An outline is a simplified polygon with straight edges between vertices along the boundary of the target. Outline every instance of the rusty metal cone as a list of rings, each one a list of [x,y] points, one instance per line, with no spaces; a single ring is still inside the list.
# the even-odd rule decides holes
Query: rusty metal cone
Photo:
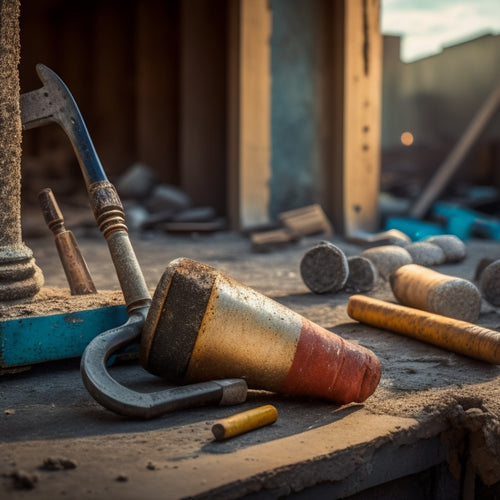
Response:
[[[267,390],[287,394],[322,398],[339,403],[362,402],[374,392],[380,379],[380,364],[375,354],[367,349],[349,342],[303,317],[284,306],[208,266],[188,259],[179,259],[170,263],[158,284],[142,334],[140,353],[142,365],[150,372],[176,382],[188,383],[225,378],[244,378],[250,388]]]

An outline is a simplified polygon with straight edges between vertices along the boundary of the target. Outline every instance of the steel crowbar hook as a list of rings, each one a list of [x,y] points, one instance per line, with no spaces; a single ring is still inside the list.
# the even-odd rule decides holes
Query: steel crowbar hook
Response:
[[[141,393],[127,388],[111,377],[107,370],[106,363],[113,352],[134,342],[140,335],[144,320],[144,316],[137,312],[132,314],[127,322],[121,326],[98,335],[88,346],[83,355],[81,364],[83,381],[88,391],[100,404],[116,413],[130,417],[153,418],[169,412],[214,403],[222,405],[238,404],[245,401],[247,393],[247,383],[241,379],[226,379],[215,381],[211,381],[176,387],[152,393]]]
[[[107,242],[125,300],[130,319],[123,325],[100,334],[89,343],[82,357],[81,370],[84,385],[95,400],[110,410],[125,416],[149,418],[180,409],[216,402],[220,404],[237,404],[246,400],[247,384],[243,379],[226,379],[176,387],[152,393],[141,393],[127,388],[112,378],[107,369],[107,361],[115,351],[139,339],[151,302],[151,297],[129,238],[122,204],[116,190],[107,178],[75,100],[67,87],[57,74],[41,63],[35,68],[44,86],[20,96],[22,127],[27,129],[55,122],[61,126],[71,141],[86,183],[90,201],[97,223]]]

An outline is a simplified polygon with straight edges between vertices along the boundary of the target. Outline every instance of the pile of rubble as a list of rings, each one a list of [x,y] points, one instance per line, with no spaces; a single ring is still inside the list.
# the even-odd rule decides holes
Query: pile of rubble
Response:
[[[221,230],[226,228],[226,222],[225,218],[217,216],[213,207],[207,206],[198,207],[193,205],[189,196],[179,188],[165,183],[158,183],[153,169],[143,163],[135,163],[115,181],[115,186],[124,205],[129,231],[158,230],[172,232],[178,231],[183,232],[200,232]]]

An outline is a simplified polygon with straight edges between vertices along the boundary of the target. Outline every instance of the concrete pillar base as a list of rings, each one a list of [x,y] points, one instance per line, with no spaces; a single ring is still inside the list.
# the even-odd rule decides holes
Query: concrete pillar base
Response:
[[[28,300],[38,293],[44,282],[42,271],[35,263],[31,249],[23,244],[15,246],[6,246],[0,247],[0,301],[8,301],[24,299]]]

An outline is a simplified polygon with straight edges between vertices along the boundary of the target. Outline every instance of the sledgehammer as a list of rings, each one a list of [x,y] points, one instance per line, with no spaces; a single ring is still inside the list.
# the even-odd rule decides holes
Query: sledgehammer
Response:
[[[457,353],[494,364],[500,364],[500,333],[467,322],[388,302],[361,295],[352,295],[349,300],[347,310],[350,317],[368,325],[387,330],[414,338]]]

